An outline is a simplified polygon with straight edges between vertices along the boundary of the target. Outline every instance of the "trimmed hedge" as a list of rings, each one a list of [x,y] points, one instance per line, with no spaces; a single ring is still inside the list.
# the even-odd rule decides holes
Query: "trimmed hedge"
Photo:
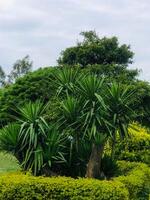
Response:
[[[129,193],[130,200],[148,200],[150,196],[150,169],[147,165],[143,163],[129,162],[123,161],[119,161],[118,164],[118,172],[116,172],[122,176],[120,176],[114,179],[115,180],[122,182],[126,187],[128,189]]]
[[[76,179],[65,177],[55,177],[51,178],[41,177],[34,177],[31,175],[26,175],[21,173],[17,174],[5,174],[0,176],[0,200],[36,200],[149,200],[150,194],[150,168],[146,164],[133,162],[133,163],[128,162],[124,161],[118,161],[118,176],[109,181],[103,181],[92,179],[86,179],[84,178]]]
[[[17,175],[4,175],[0,177],[0,200],[20,200],[18,199],[27,200],[83,200],[110,200],[108,199],[115,200],[128,200],[128,191],[122,183],[117,181],[102,181],[91,179],[75,179],[63,177],[52,178],[36,177],[21,174]]]

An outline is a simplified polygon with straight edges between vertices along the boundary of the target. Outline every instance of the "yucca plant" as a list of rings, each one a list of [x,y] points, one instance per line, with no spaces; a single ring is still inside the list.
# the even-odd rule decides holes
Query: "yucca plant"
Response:
[[[107,122],[106,118],[107,112],[107,107],[105,104],[101,95],[103,88],[103,80],[98,78],[94,75],[86,75],[76,81],[72,94],[66,93],[66,99],[62,102],[61,107],[61,111],[62,115],[61,118],[65,126],[74,130],[72,135],[75,147],[76,147],[76,153],[78,154],[81,145],[83,145],[81,141],[88,137],[90,143],[93,144],[92,150],[87,169],[86,177],[96,177],[100,176],[100,172],[101,158],[102,157],[105,140],[107,139]],[[95,157],[95,153],[100,155],[97,157]],[[98,165],[96,164],[98,160]]]
[[[133,109],[133,104],[134,92],[129,92],[129,90],[124,88],[114,83],[107,85],[103,80],[98,77],[94,75],[87,75],[80,78],[73,79],[73,82],[67,77],[67,81],[72,85],[72,89],[70,94],[70,87],[66,88],[66,94],[62,97],[66,99],[61,103],[61,119],[63,119],[63,126],[73,130],[71,134],[73,144],[75,144],[76,148],[76,153],[78,153],[80,148],[81,143],[80,141],[88,137],[89,141],[92,145],[91,154],[87,166],[86,177],[100,177],[101,173],[100,169],[101,163],[101,159],[103,154],[105,143],[110,136],[115,141],[117,130],[122,138],[127,135],[128,124],[132,121],[134,113],[132,107]],[[61,79],[62,81],[60,85],[58,80],[58,86],[64,85],[66,84],[66,80],[65,81]],[[68,71],[62,70],[64,74],[69,73]]]
[[[108,110],[103,98],[103,89],[104,85],[103,80],[94,75],[89,75],[79,81],[78,82],[77,89],[78,91],[78,95],[81,96],[81,101],[83,105],[82,108],[83,108],[83,112],[80,118],[80,119],[82,123],[82,127],[81,131],[82,131],[84,137],[88,137],[90,141],[92,144],[91,154],[87,165],[86,176],[87,177],[92,177],[96,178],[101,176],[100,165],[101,167],[101,161],[103,153],[105,143],[107,139],[109,130],[109,123],[107,120],[107,112]]]
[[[66,149],[66,137],[63,132],[60,134],[59,128],[56,124],[52,126],[49,129],[47,136],[46,144],[43,146],[44,152],[43,156],[44,160],[44,168],[51,168],[53,164],[57,164],[66,163],[65,155]]]
[[[15,123],[11,124],[10,124],[6,126],[2,129],[0,131],[0,149],[1,151],[10,152],[21,162],[20,151],[20,143],[19,139],[20,125]]]
[[[47,106],[43,105],[40,101],[35,101],[37,102],[33,103],[30,102],[22,107],[19,107],[18,110],[19,117],[17,119],[19,123],[20,121],[21,127],[21,129],[19,134],[19,138],[22,142],[22,147],[30,146],[32,147],[36,147],[39,140],[39,139],[43,140],[47,137],[46,132],[47,129],[48,131],[48,125],[45,120],[44,121],[43,115],[45,111]]]
[[[110,134],[112,142],[112,159],[114,158],[115,148],[116,138],[117,134],[119,135],[121,139],[124,139],[126,137],[128,137],[128,131],[129,123],[130,125],[133,121],[136,115],[133,109],[134,108],[134,104],[137,100],[135,95],[135,91],[131,91],[129,87],[125,87],[115,82],[108,87],[108,91],[106,93],[106,101],[109,106],[110,123],[112,124],[111,130],[111,134]]]
[[[82,78],[84,75],[81,73],[80,72],[78,68],[74,69],[74,68],[63,67],[65,68],[60,68],[55,71],[53,75],[54,80],[56,80],[54,85],[56,86],[57,90],[57,95],[62,94],[60,95],[66,94],[64,95],[68,94],[72,94],[74,92],[75,86],[78,80]]]
[[[11,125],[7,126],[0,130],[0,148],[3,150],[14,153],[14,154],[20,162],[23,168],[23,169],[27,170],[31,169],[35,176],[36,175],[41,174],[46,167],[46,171],[51,170],[52,165],[56,162],[65,162],[64,156],[64,143],[65,139],[63,135],[58,132],[54,127],[49,125],[44,118],[44,113],[47,106],[40,102],[39,100],[34,103],[30,102],[22,107],[18,107],[17,117],[17,121],[18,125]]]
[[[75,161],[75,163],[77,163],[78,158],[76,158],[76,161],[75,160],[72,156],[76,157],[75,154],[77,155],[79,151],[80,145],[80,141],[82,137],[81,129],[81,125],[80,118],[82,110],[82,107],[79,101],[75,98],[71,96],[66,96],[68,97],[61,102],[60,111],[61,115],[59,121],[59,123],[64,130],[65,128],[65,134],[68,139],[68,141],[70,144],[70,149],[68,161],[68,166],[71,167],[73,161]],[[75,151],[74,153],[72,152]]]

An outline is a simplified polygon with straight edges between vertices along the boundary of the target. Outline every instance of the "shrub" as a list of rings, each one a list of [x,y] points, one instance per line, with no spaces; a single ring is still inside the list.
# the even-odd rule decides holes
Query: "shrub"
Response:
[[[38,99],[42,99],[43,102],[47,102],[54,96],[55,92],[55,88],[53,84],[52,77],[53,71],[54,73],[55,68],[51,67],[50,67],[42,69],[38,69],[38,70],[28,74],[18,79],[17,79],[15,83],[9,86],[8,86],[1,91],[0,92],[0,125],[2,126],[13,120],[10,118],[10,114],[14,114],[12,110],[12,107],[14,110],[15,106],[21,106],[30,101],[34,102]]]
[[[34,175],[45,174],[50,173],[52,167],[54,163],[58,165],[58,163],[67,163],[64,157],[65,151],[65,145],[66,137],[64,134],[60,134],[57,124],[48,124],[46,120],[45,120],[43,116],[48,105],[45,105],[39,101],[37,101],[34,103],[30,102],[23,107],[19,107],[17,112],[18,114],[18,118],[16,118],[18,124],[10,124],[0,129],[0,150],[5,151],[14,155],[22,166],[25,171],[31,169]]]
[[[123,175],[113,179],[121,182],[125,185],[129,192],[130,200],[148,200],[150,193],[150,169],[146,164],[133,162],[119,161],[118,164],[118,174],[122,174]]]
[[[91,179],[76,179],[61,177],[54,178],[34,177],[33,176],[20,174],[16,175],[11,174],[9,175],[4,175],[0,177],[0,200],[14,200],[18,199],[27,200],[70,200],[109,200],[107,199],[116,200],[128,200],[128,192],[125,188],[123,184],[117,181],[102,181]]]
[[[116,158],[120,160],[126,160],[130,161],[143,162],[149,165],[150,165],[150,137],[149,130],[146,129],[137,124],[133,124],[131,129],[129,127],[130,137],[120,142],[118,140],[118,142],[116,146]]]
[[[14,200],[18,199],[27,200],[80,200],[126,200],[148,200],[150,192],[150,168],[146,164],[133,162],[134,163],[123,161],[118,161],[118,176],[109,181],[103,181],[92,179],[86,179],[84,178],[76,179],[65,177],[52,177],[54,178],[36,177],[32,176],[29,174],[23,174],[20,172],[17,174],[5,174],[0,176],[0,200]]]
[[[0,174],[3,173],[10,172],[14,172],[20,170],[21,170],[21,168],[18,162],[15,157],[11,154],[7,154],[6,152],[4,153],[5,152],[0,152]]]

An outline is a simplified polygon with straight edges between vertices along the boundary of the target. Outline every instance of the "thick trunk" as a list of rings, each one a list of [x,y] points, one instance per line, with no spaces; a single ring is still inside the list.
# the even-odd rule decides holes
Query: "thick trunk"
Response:
[[[98,145],[93,144],[92,146],[92,150],[89,161],[87,166],[86,177],[89,178],[100,178],[101,174],[101,169],[100,171],[102,157],[104,148],[104,144]]]

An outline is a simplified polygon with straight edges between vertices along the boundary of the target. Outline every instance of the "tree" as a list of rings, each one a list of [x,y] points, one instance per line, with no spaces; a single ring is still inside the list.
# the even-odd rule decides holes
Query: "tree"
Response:
[[[16,61],[16,62],[13,66],[13,68],[9,75],[8,76],[9,82],[11,83],[13,82],[18,78],[26,74],[31,71],[32,67],[32,61],[30,61],[30,59],[28,55],[26,56],[22,59]]]
[[[76,142],[76,149],[77,153],[80,147],[82,139],[88,138],[88,140],[92,146],[90,154],[88,161],[86,172],[86,177],[93,178],[99,178],[101,175],[101,162],[104,150],[105,145],[108,138],[112,138],[115,142],[116,135],[118,131],[121,137],[126,137],[128,132],[128,127],[129,123],[133,120],[132,116],[133,112],[133,104],[130,102],[133,102],[134,93],[128,91],[128,89],[120,87],[117,83],[112,83],[109,90],[107,84],[104,84],[102,79],[94,75],[85,74],[79,79],[74,80],[72,76],[73,68],[64,68],[62,71],[61,69],[54,75],[56,80],[63,76],[66,79],[61,79],[60,85],[61,89],[61,93],[63,90],[63,97],[64,99],[61,104],[61,116],[62,126],[70,128],[74,131],[71,135]],[[58,86],[59,92],[60,90]]]
[[[117,83],[128,84],[135,84],[140,71],[137,69],[128,69],[127,66],[118,64],[114,64],[100,65],[97,64],[93,65],[87,65],[87,67],[80,70],[84,71],[82,72],[84,73],[86,72],[95,74],[99,76],[100,77],[105,77],[106,80],[111,82],[114,81],[119,82]]]
[[[6,74],[5,73],[3,70],[3,69],[0,65],[0,84],[1,86],[5,85]]]
[[[119,43],[117,37],[108,38],[104,37],[105,38],[100,38],[95,31],[89,31],[85,32],[80,32],[83,37],[83,41],[76,44],[76,46],[68,48],[61,52],[61,54],[58,60],[59,65],[62,66],[68,66],[74,68],[81,68],[81,70],[96,74],[107,79],[109,78],[110,82],[115,79],[117,82],[121,82],[127,84],[129,84],[136,81],[140,71],[136,69],[128,69],[128,64],[132,63],[133,56],[134,54],[131,50],[129,45],[119,45]]]
[[[137,98],[139,99],[138,103],[135,108],[137,113],[138,113],[137,118],[136,116],[136,121],[137,121],[141,124],[148,127],[149,129],[150,125],[150,86],[149,82],[141,81],[139,80],[137,81],[133,84],[130,86],[131,91],[132,90],[136,90],[137,92]]]
[[[28,102],[30,102],[28,101],[34,102],[40,98],[45,104],[55,96],[56,90],[54,86],[53,81],[52,75],[56,68],[52,67],[48,67],[50,68],[45,68],[39,69],[33,72],[31,72],[22,77],[17,79],[15,83],[11,84],[6,87],[2,89],[2,93],[0,95],[0,125],[1,127],[12,121],[12,119],[9,114],[13,115],[13,113],[12,109],[16,106],[22,106]],[[50,109],[49,116],[52,115],[52,109],[54,108],[52,105],[52,108],[50,103]]]
[[[67,65],[71,66],[80,64],[80,66],[85,67],[89,64],[91,65],[96,64],[104,64],[102,65],[111,64],[117,64],[126,65],[130,63],[132,63],[133,53],[130,49],[130,46],[125,44],[121,45],[120,46],[117,37],[107,38],[105,37],[101,39],[96,33],[95,31],[88,31],[86,32],[80,32],[83,37],[83,42],[77,43],[77,45],[73,47],[67,48],[66,50],[62,51],[60,58],[58,59],[58,63],[61,65]]]
[[[61,80],[61,91],[65,91],[67,98],[62,101],[61,108],[61,117],[62,125],[72,129],[74,133],[71,135],[75,141],[76,151],[77,152],[79,151],[82,139],[89,138],[89,142],[94,145],[92,145],[91,155],[89,160],[86,175],[88,177],[96,177],[94,178],[100,177],[101,173],[100,172],[101,159],[103,154],[104,144],[107,137],[107,132],[108,132],[104,119],[107,112],[106,111],[107,109],[100,95],[100,91],[102,90],[102,80],[95,77],[97,76],[88,75],[84,76],[83,74],[81,80],[76,77],[76,81],[72,78],[67,79],[68,77],[72,77],[71,75],[73,71],[72,69],[66,69],[62,70],[59,70],[59,75],[55,73],[55,78],[57,79],[66,73],[66,79],[62,82]],[[67,75],[70,74],[70,76]],[[76,74],[78,73],[73,73]]]
[[[82,139],[88,138],[88,140],[92,145],[90,160],[88,157],[88,165],[86,175],[88,177],[93,177],[95,178],[100,177],[101,174],[100,169],[101,161],[103,153],[105,141],[106,141],[108,131],[107,128],[107,124],[104,119],[107,114],[107,108],[100,94],[102,90],[102,86],[103,80],[100,79],[93,75],[82,75],[78,73],[78,71],[74,72],[74,69],[65,68],[59,70],[54,74],[55,78],[59,84],[58,91],[60,91],[61,86],[61,93],[62,101],[60,109],[61,109],[61,116],[60,118],[62,126],[72,130],[71,136],[75,142],[76,152],[78,153],[81,143]],[[59,77],[64,77],[66,78],[61,78],[61,82]]]

